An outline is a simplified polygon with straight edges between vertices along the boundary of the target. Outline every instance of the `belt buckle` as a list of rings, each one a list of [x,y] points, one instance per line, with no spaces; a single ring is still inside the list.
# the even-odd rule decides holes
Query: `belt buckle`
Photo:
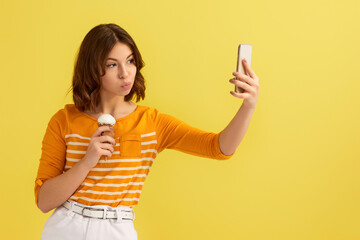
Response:
[[[91,217],[91,213],[90,216],[85,215],[84,212],[86,210],[90,210],[91,212],[92,208],[88,207],[83,207],[81,214],[86,217]]]

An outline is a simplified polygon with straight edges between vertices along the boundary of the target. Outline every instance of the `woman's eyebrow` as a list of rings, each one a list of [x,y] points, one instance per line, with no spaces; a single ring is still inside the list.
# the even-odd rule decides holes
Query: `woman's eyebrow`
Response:
[[[119,61],[117,59],[113,58],[108,58],[105,60],[110,60]],[[127,59],[133,55],[135,54],[133,53],[132,53],[125,59]]]

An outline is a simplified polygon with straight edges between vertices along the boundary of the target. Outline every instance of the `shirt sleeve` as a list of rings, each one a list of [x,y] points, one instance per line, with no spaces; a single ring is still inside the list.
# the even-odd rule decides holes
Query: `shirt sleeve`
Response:
[[[38,200],[38,196],[40,188],[45,181],[49,179],[57,176],[63,173],[65,162],[66,146],[65,139],[63,134],[63,130],[66,123],[66,119],[61,109],[50,119],[42,143],[42,152],[39,164],[37,175],[35,182],[35,202],[37,206]]]
[[[157,117],[157,133],[159,140],[158,142],[159,146],[159,152],[166,148],[181,151],[196,156],[210,158],[214,159],[223,160],[231,158],[235,153],[230,155],[226,155],[222,153],[219,145],[219,137],[221,132],[217,133],[204,131],[197,128],[193,127],[178,119],[170,115],[158,112]]]

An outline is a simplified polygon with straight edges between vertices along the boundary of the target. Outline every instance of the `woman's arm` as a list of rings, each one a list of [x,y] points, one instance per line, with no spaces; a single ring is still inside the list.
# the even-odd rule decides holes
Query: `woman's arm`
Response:
[[[40,210],[45,213],[63,204],[77,189],[82,183],[90,171],[98,162],[101,156],[104,155],[111,157],[114,151],[113,147],[116,143],[114,138],[110,136],[101,136],[102,131],[111,131],[110,126],[100,126],[95,132],[91,138],[88,148],[84,157],[71,168],[64,173],[61,174],[47,180],[43,183],[39,191],[38,199],[37,203]]]
[[[219,143],[221,151],[226,155],[230,155],[234,153],[236,149],[242,140],[246,132],[248,127],[257,102],[259,89],[259,80],[244,58],[243,64],[246,71],[250,76],[245,75],[238,72],[232,74],[237,78],[233,79],[230,79],[230,82],[244,90],[243,93],[230,92],[233,96],[238,98],[245,99],[242,105],[238,111],[235,116],[231,121],[221,133],[219,137]]]
[[[61,205],[72,195],[85,179],[90,170],[88,166],[81,160],[66,172],[53,178],[46,180],[41,187],[39,191],[38,202],[38,206],[41,211],[45,213]]]
[[[225,160],[231,158],[231,156],[225,155],[221,152],[219,144],[219,138],[220,134],[203,130],[192,126],[170,115],[162,113],[155,109],[154,119],[158,145],[157,146],[157,150],[159,153],[165,149],[171,149],[180,151],[189,154],[196,156],[213,159],[221,160]]]

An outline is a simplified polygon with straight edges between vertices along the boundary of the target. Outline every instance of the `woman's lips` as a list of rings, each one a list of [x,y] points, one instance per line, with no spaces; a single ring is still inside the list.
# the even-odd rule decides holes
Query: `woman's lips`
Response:
[[[122,87],[122,88],[126,90],[130,89],[131,85],[131,83],[127,83],[120,86]]]

